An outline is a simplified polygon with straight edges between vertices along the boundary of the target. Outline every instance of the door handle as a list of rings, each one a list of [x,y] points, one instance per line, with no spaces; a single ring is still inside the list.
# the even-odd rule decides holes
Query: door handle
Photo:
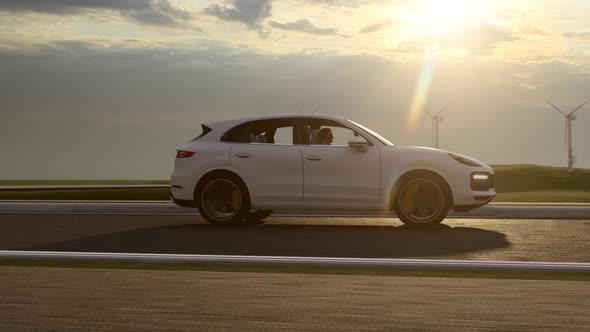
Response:
[[[247,158],[251,157],[251,154],[247,153],[236,153],[235,156],[239,158]]]
[[[305,158],[312,161],[317,161],[322,160],[322,158],[318,156],[309,156]]]

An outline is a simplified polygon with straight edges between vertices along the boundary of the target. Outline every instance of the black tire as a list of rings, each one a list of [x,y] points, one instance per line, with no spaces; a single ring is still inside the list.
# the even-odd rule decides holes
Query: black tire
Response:
[[[399,183],[396,192],[394,204],[394,208],[398,217],[404,224],[414,227],[430,227],[438,225],[445,219],[448,214],[451,199],[447,184],[439,177],[433,174],[426,173],[402,178]]]
[[[195,197],[200,215],[209,223],[213,225],[235,225],[239,224],[248,217],[250,208],[250,200],[247,188],[241,179],[237,176],[230,173],[219,173],[207,176],[199,182]]]
[[[244,224],[251,225],[259,225],[264,223],[264,219],[265,219],[270,216],[273,212],[272,210],[258,210],[253,212],[249,212],[248,215],[244,220]]]

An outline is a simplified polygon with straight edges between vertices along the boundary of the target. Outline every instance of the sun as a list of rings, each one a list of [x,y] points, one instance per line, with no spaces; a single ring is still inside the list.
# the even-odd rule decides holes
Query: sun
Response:
[[[404,12],[401,17],[408,35],[433,36],[439,35],[451,32],[467,22],[481,16],[485,16],[488,9],[487,4],[488,0],[426,0],[419,2],[414,2],[411,8]]]

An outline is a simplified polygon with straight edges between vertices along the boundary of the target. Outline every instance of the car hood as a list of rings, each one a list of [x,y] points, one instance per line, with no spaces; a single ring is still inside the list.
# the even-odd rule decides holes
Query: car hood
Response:
[[[454,165],[457,161],[449,156],[450,153],[455,155],[474,160],[480,164],[484,167],[489,168],[487,164],[477,159],[470,156],[455,152],[441,149],[417,146],[412,146],[397,145],[390,147],[396,153],[400,153],[406,155],[412,155],[414,159],[436,161],[442,166],[447,166]]]
[[[395,145],[394,148],[401,151],[414,152],[422,154],[439,155],[447,155],[452,152],[446,150],[434,148],[418,146]]]

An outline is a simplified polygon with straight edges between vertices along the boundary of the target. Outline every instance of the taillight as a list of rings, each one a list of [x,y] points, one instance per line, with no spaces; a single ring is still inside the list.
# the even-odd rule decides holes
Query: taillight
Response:
[[[190,151],[181,150],[177,150],[177,153],[176,158],[189,158],[196,154],[196,152]]]

